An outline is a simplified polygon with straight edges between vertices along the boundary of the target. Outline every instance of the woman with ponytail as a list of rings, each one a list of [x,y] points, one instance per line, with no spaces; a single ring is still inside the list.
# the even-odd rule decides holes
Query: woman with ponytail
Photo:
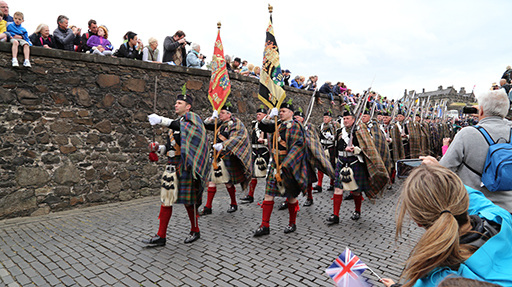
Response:
[[[480,192],[465,186],[455,173],[439,165],[428,165],[424,164],[414,170],[403,185],[397,209],[397,226],[396,235],[397,239],[401,235],[406,217],[410,218],[419,226],[425,228],[425,232],[411,252],[410,256],[406,262],[401,278],[405,280],[404,287],[415,286],[436,286],[446,277],[459,277],[475,279],[505,286],[512,286],[512,247],[510,243],[512,236],[512,215],[502,208],[495,205]],[[381,280],[387,286],[401,286],[390,279],[386,278]]]

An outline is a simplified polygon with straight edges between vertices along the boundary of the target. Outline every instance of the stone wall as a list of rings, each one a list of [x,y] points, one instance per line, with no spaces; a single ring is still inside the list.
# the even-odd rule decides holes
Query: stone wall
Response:
[[[156,133],[156,141],[164,142],[162,135],[166,130],[150,127],[146,116],[154,111],[155,79],[157,77],[157,114],[175,118],[173,107],[176,95],[181,93],[181,88],[186,82],[188,92],[196,97],[194,111],[204,118],[211,114],[212,109],[207,97],[210,73],[209,71],[85,54],[31,47],[32,68],[11,68],[11,44],[1,42],[0,50],[0,218],[45,214],[50,212],[159,194],[159,177],[165,165],[164,158],[157,163],[149,163],[147,146]],[[236,115],[248,126],[261,102],[257,98],[259,80],[230,73],[232,84],[230,100],[237,109]],[[287,96],[294,98],[294,104],[306,108],[311,97],[311,92],[286,87]],[[317,105],[313,114],[312,122],[319,123],[325,108]],[[23,58],[21,51],[18,57]]]

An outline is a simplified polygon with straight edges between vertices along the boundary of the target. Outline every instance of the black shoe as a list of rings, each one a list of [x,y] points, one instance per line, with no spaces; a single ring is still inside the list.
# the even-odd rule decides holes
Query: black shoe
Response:
[[[244,197],[239,199],[244,202],[241,203],[245,204],[248,203],[252,203],[254,201],[254,197],[252,196],[247,195]]]
[[[228,207],[227,213],[232,213],[238,210],[238,209],[237,205],[230,205],[229,209]]]
[[[356,211],[352,214],[351,219],[355,221],[359,220],[361,216],[360,212]]]
[[[204,207],[202,212],[199,213],[200,216],[212,214],[212,209],[207,207]]]
[[[326,221],[327,221],[327,225],[339,224],[339,216],[337,216],[333,214],[333,215],[330,216]]]
[[[350,194],[344,197],[343,200],[353,200],[354,198],[353,199],[353,195],[351,192]]]
[[[391,190],[392,189],[392,185],[388,185],[387,188],[387,190]]]
[[[303,205],[303,206],[307,206],[305,207],[310,206],[313,204],[313,199],[309,199],[309,197]]]
[[[165,246],[166,242],[166,238],[162,238],[157,235],[155,235],[155,236],[151,238],[146,240],[142,240],[142,243],[152,246]]]
[[[326,190],[329,191],[334,191],[334,186],[333,185],[329,186],[330,187]]]
[[[286,234],[291,233],[296,231],[296,224],[293,224],[288,226],[284,229],[284,233]]]
[[[258,237],[264,235],[268,235],[270,230],[269,227],[266,227],[262,225],[263,226],[261,226],[255,231],[253,236],[256,237]]]
[[[187,243],[191,243],[195,241],[200,238],[200,232],[190,232],[189,236],[184,240],[184,243],[189,244]]]
[[[278,210],[284,210],[288,208],[288,203],[286,200],[285,202],[281,203],[278,208]]]
[[[322,187],[318,185],[317,184],[314,188],[313,186],[313,190],[315,190],[319,193],[320,192],[322,192]]]

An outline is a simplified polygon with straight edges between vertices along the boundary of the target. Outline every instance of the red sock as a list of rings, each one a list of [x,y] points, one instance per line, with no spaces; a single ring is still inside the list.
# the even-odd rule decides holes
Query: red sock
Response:
[[[216,186],[209,186],[207,190],[207,204],[206,202],[205,207],[212,208],[212,202],[216,192],[217,191]]]
[[[191,232],[199,232],[198,219],[199,216],[196,207],[195,209],[195,205],[185,205],[191,224]]]
[[[255,188],[257,184],[257,180],[256,178],[252,178],[251,183],[250,181],[250,186],[248,195],[252,197],[254,197]]]
[[[262,204],[262,210],[263,208],[262,217],[262,226],[269,227],[269,223],[270,219],[274,204],[274,201],[266,201],[264,200]]]
[[[309,199],[313,199],[312,192],[312,186],[310,183],[307,188],[307,198]]]
[[[334,194],[333,199],[333,214],[337,216],[339,216],[339,213],[341,205],[343,199],[343,195],[341,194]]]
[[[322,183],[324,175],[321,171],[318,171],[318,181],[317,186],[318,186],[322,187]]]
[[[168,225],[169,222],[172,214],[172,206],[163,206],[162,204],[159,216],[160,221],[159,225],[159,229],[157,235],[162,238],[166,238],[166,233]]]
[[[227,190],[229,194],[231,201],[231,205],[237,205],[236,197],[235,192],[236,194],[236,189],[234,185],[232,186],[227,188]]]
[[[362,195],[361,194],[357,196],[355,194],[353,195],[355,206],[355,211],[360,212],[361,212]]]
[[[297,201],[293,204],[292,205],[289,201],[288,203],[289,217],[289,225],[295,224],[296,222],[297,213],[299,209],[298,201]]]

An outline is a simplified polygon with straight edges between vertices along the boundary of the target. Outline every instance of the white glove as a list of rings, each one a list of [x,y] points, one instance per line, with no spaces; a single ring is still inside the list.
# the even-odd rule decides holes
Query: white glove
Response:
[[[279,113],[278,109],[274,107],[275,108],[272,108],[270,113],[269,116],[271,118],[277,117]]]
[[[164,156],[166,152],[166,148],[165,145],[160,145],[158,150],[157,152],[160,156]]]
[[[360,148],[356,146],[354,148],[354,153],[355,155],[359,155],[361,151],[361,148]]]
[[[214,144],[213,147],[215,150],[220,151],[223,149],[223,144],[221,143],[216,143],[218,144]]]
[[[162,118],[164,117],[158,116],[159,115],[152,113],[154,114],[148,115],[148,119],[151,125],[153,125],[160,124],[162,122]]]
[[[215,119],[218,118],[218,111],[216,110],[214,110],[212,115],[211,119]]]

